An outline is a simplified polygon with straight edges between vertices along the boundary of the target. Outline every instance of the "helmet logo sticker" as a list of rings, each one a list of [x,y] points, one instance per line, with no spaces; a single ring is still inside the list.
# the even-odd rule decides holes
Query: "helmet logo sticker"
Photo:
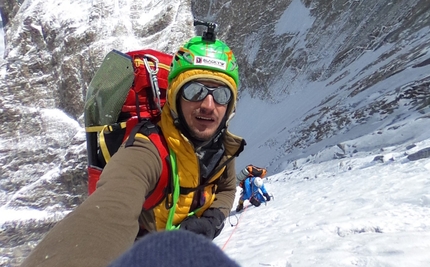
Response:
[[[231,63],[232,63],[229,71],[233,71],[238,68],[238,65],[236,61],[232,61]]]
[[[212,58],[200,56],[196,56],[194,61],[194,65],[198,65],[203,66],[212,67],[224,70],[226,70],[227,66],[227,63],[224,61]]]

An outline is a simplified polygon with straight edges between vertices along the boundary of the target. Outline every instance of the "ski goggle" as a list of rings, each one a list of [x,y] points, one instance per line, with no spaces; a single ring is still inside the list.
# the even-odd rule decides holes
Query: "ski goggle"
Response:
[[[214,101],[219,104],[224,105],[228,104],[231,98],[232,93],[229,87],[225,86],[213,87],[208,87],[196,81],[191,82],[187,83],[182,87],[182,95],[184,99],[192,102],[196,102],[203,101],[209,94],[213,96]]]

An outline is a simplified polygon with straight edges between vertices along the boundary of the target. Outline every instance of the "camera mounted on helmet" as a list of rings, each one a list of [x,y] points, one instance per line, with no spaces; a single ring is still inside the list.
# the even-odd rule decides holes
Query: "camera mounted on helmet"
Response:
[[[216,34],[215,30],[217,26],[217,24],[212,22],[207,22],[195,19],[193,25],[196,26],[205,26],[207,27],[207,31],[204,31],[202,35],[202,40],[210,42],[215,42],[216,40]]]

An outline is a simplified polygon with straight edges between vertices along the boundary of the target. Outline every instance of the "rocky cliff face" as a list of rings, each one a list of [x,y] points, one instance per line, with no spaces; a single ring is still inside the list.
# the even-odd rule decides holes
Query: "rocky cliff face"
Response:
[[[172,53],[186,39],[194,35],[193,17],[219,22],[219,37],[231,46],[239,61],[241,76],[241,92],[274,103],[281,102],[308,86],[317,84],[327,92],[317,95],[319,105],[309,107],[302,119],[287,133],[281,131],[283,125],[276,126],[283,136],[280,141],[262,140],[261,146],[274,150],[274,159],[270,164],[275,165],[294,149],[308,147],[347,130],[349,126],[367,123],[372,116],[386,117],[385,126],[396,118],[401,121],[401,107],[414,110],[424,117],[429,108],[430,98],[428,67],[430,56],[428,49],[430,18],[430,2],[425,0],[376,1],[370,0],[336,0],[248,1],[245,6],[241,1],[195,1],[185,0],[163,1],[90,1],[36,0],[20,1],[4,0],[1,5],[6,34],[6,53],[3,68],[5,74],[0,81],[0,119],[2,126],[0,136],[1,192],[2,208],[32,207],[49,213],[48,219],[39,220],[32,218],[27,221],[9,221],[4,224],[0,240],[1,262],[13,261],[10,266],[16,266],[43,235],[65,212],[75,207],[86,197],[86,148],[82,120],[84,101],[87,87],[105,54],[112,49],[127,51],[149,47]],[[372,95],[375,91],[375,85],[384,85],[378,91],[381,97],[351,106],[350,100],[362,93]],[[405,72],[409,78],[403,79]]]
[[[421,0],[405,1],[346,1],[342,0],[326,1],[320,0],[319,1],[271,1],[267,4],[260,1],[247,1],[248,8],[243,8],[241,3],[219,1],[215,3],[194,5],[194,12],[197,16],[208,17],[210,12],[216,13],[216,17],[224,31],[221,36],[231,44],[240,61],[243,89],[251,90],[253,94],[268,96],[280,102],[291,92],[300,88],[294,88],[296,80],[321,81],[327,80],[359,58],[367,51],[374,51],[383,46],[389,44],[393,47],[379,58],[375,58],[374,65],[407,46],[417,38],[417,34],[423,34],[428,31],[430,2]],[[423,42],[409,51],[404,51],[380,68],[385,70],[384,74],[369,78],[375,83],[401,70],[401,66],[392,66],[394,61],[400,61],[402,65],[422,55],[422,49],[426,46]],[[402,60],[401,54],[410,56],[409,61]],[[369,87],[368,83],[361,87]]]
[[[2,128],[0,136],[1,192],[2,208],[19,210],[24,207],[32,207],[37,210],[49,213],[48,219],[39,220],[33,218],[26,222],[8,221],[4,224],[0,241],[0,250],[5,257],[0,259],[0,264],[12,261],[10,266],[16,266],[53,223],[63,216],[63,212],[74,208],[87,196],[86,159],[85,135],[82,123],[84,100],[87,87],[104,56],[112,49],[127,51],[149,47],[165,51],[173,52],[185,39],[194,35],[189,1],[147,1],[143,2],[125,1],[119,3],[112,1],[5,1],[2,6],[4,17],[8,19],[5,26],[6,52],[4,65],[5,73],[0,82],[0,117]]]
[[[415,110],[418,118],[426,119],[430,104],[428,36],[430,23],[430,3],[426,1],[343,1],[303,1],[294,0],[290,1],[272,1],[268,4],[257,1],[247,1],[248,8],[242,8],[238,2],[221,2],[193,7],[196,15],[207,16],[209,11],[217,10],[216,17],[225,30],[222,37],[228,40],[239,59],[242,77],[242,89],[252,96],[274,104],[283,104],[286,117],[294,112],[295,120],[279,119],[279,126],[275,126],[269,131],[280,133],[252,138],[253,147],[247,147],[248,154],[273,153],[273,160],[267,164],[274,172],[283,170],[283,162],[294,160],[299,150],[315,153],[324,144],[330,146],[342,141],[347,132],[356,131],[358,137],[363,125],[376,124],[364,131],[370,132],[402,120],[407,116],[405,110]],[[304,102],[302,110],[288,110],[288,105],[294,101],[296,95],[305,91],[317,101]],[[255,113],[266,112],[269,117],[280,115],[256,107]],[[239,163],[249,164],[249,159]],[[380,123],[371,122],[375,117]],[[246,120],[246,114],[239,119]],[[254,124],[260,123],[248,118]],[[337,140],[331,140],[335,135]]]

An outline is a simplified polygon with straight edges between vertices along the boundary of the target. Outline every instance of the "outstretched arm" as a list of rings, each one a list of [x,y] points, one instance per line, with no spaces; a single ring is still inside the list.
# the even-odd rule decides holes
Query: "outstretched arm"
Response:
[[[138,231],[138,217],[141,211],[145,195],[154,185],[160,174],[161,162],[156,149],[149,141],[142,142],[136,147],[121,148],[112,158],[105,168],[98,184],[98,189],[78,207],[68,215],[53,228],[37,246],[23,263],[21,267],[36,266],[52,267],[65,266],[107,266],[110,262],[132,246]]]

